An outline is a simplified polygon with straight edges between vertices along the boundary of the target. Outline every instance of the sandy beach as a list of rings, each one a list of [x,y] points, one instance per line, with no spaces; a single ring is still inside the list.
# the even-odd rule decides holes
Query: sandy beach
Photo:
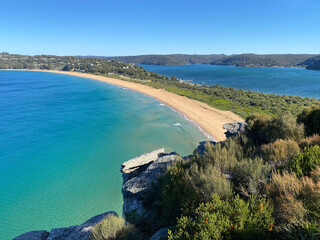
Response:
[[[157,89],[141,84],[126,81],[97,75],[84,73],[59,71],[43,70],[31,70],[23,69],[20,71],[32,71],[47,72],[71,75],[74,76],[88,78],[112,84],[134,90],[152,97],[156,99],[169,106],[178,112],[182,114],[201,128],[207,134],[214,138],[217,141],[222,141],[226,139],[225,134],[225,130],[222,128],[223,124],[232,122],[237,121],[244,121],[239,116],[229,111],[224,111],[216,109],[204,103],[181,96],[167,91],[163,89]]]

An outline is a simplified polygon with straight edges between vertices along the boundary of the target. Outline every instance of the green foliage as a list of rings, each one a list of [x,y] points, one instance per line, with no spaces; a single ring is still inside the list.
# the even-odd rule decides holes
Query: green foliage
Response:
[[[305,177],[299,178],[293,174],[284,171],[282,174],[274,174],[271,183],[268,185],[267,190],[268,195],[272,200],[274,207],[274,214],[276,221],[276,230],[286,239],[299,239],[302,235],[304,239],[313,239],[315,233],[320,233],[319,223],[320,215],[320,186],[319,182],[320,176],[320,167],[310,173],[311,177]]]
[[[310,176],[311,171],[315,170],[316,168],[320,166],[320,147],[317,145],[305,148],[303,152],[302,152],[292,160],[289,164],[289,169],[294,172],[297,176],[301,176],[305,175]]]
[[[264,163],[262,158],[258,158],[254,159],[245,159],[238,163],[235,167],[232,177],[232,181],[234,182],[236,190],[245,196],[254,195],[263,195],[265,191],[265,188],[270,170],[270,166],[268,163]]]
[[[298,142],[304,137],[304,125],[298,124],[296,118],[290,114],[282,115],[276,118],[273,118],[267,115],[253,114],[252,116],[248,117],[246,121],[248,124],[247,131],[247,135],[251,138],[254,143],[258,145],[265,144],[275,141],[279,139],[292,139]]]
[[[298,119],[298,121],[304,124],[306,129],[306,134],[309,136],[316,134],[320,134],[320,107],[318,106],[310,106],[312,107],[305,108],[301,114],[299,114]]]
[[[266,200],[253,197],[247,202],[239,198],[238,196],[233,199],[225,200],[221,200],[218,196],[214,194],[210,203],[202,204],[196,209],[194,217],[186,216],[181,216],[179,219],[174,231],[169,231],[168,240],[193,239],[197,240],[208,239],[268,239],[268,231],[272,231],[274,221],[271,215],[273,211],[271,204]]]
[[[126,224],[124,219],[112,215],[105,218],[96,224],[92,229],[90,239],[93,240],[137,240],[141,239],[141,237],[139,233],[132,224]]]
[[[315,134],[310,137],[308,137],[300,141],[299,144],[300,148],[304,149],[306,147],[313,146],[317,145],[320,146],[320,136],[319,134]]]
[[[269,163],[273,169],[282,168],[286,166],[294,157],[300,153],[300,149],[298,144],[293,140],[290,139],[288,140],[279,139],[274,142],[267,144],[261,146],[261,153],[264,160],[265,161]]]

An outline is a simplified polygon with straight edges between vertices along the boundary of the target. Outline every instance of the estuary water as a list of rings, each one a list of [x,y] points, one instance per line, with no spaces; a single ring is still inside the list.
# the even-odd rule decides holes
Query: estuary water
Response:
[[[205,137],[197,128],[173,110],[154,99],[136,92],[94,80],[59,74],[22,71],[0,71],[0,213],[1,239],[7,240],[27,231],[53,228],[80,224],[95,215],[112,210],[122,215],[122,197],[121,193],[122,179],[120,171],[121,163],[140,154],[160,148],[165,147],[167,152],[175,151],[183,155],[190,154]]]
[[[297,68],[274,68],[252,67],[239,67],[215,65],[189,65],[171,66],[149,65],[141,65],[147,70],[168,76],[175,76],[187,82],[198,84],[205,84],[209,86],[218,85],[266,93],[286,95],[293,95],[320,99],[320,71],[316,71]]]

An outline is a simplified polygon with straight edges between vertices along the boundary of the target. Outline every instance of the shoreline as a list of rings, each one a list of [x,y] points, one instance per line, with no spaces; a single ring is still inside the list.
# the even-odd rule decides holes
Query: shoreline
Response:
[[[163,89],[158,89],[145,85],[103,76],[85,73],[61,71],[55,70],[20,69],[1,69],[5,71],[25,71],[42,72],[63,74],[85,78],[100,81],[133,90],[151,97],[166,105],[184,117],[188,121],[189,121],[203,133],[209,140],[222,141],[226,139],[225,133],[226,131],[222,128],[223,124],[238,121],[244,121],[237,115],[229,111],[223,111],[212,107],[204,103],[179,95],[167,91]]]

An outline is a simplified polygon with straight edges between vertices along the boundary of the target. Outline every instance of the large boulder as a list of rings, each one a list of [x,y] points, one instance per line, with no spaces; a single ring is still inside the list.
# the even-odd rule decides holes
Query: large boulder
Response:
[[[228,137],[233,136],[245,131],[247,124],[246,122],[234,122],[232,123],[227,123],[223,125],[223,127],[226,131],[225,135]]]
[[[179,158],[179,155],[175,153],[166,154],[159,150],[146,154],[141,156],[152,156],[148,159],[152,161],[143,161],[148,164],[139,165],[141,166],[136,168],[136,165],[132,165],[131,169],[136,169],[131,173],[135,172],[134,176],[127,176],[123,177],[124,180],[122,190],[123,198],[124,202],[123,207],[123,213],[125,216],[133,211],[138,214],[141,214],[145,212],[145,210],[142,205],[142,201],[145,194],[147,192],[151,189],[152,185],[157,181],[159,176],[165,173],[166,169],[170,165]],[[127,174],[122,170],[123,174]],[[126,164],[131,161],[130,159]],[[158,156],[155,158],[156,154]]]
[[[93,226],[104,218],[113,215],[117,216],[116,212],[111,211],[96,216],[90,219],[83,223],[84,224],[69,227],[59,228],[55,228],[50,231],[51,232],[43,231],[33,231],[25,233],[13,239],[14,240],[89,240],[91,232]]]
[[[162,148],[139,156],[124,162],[121,166],[121,170],[124,182],[138,175],[143,171],[153,162],[160,156],[164,154],[165,154],[165,150],[166,149]]]

